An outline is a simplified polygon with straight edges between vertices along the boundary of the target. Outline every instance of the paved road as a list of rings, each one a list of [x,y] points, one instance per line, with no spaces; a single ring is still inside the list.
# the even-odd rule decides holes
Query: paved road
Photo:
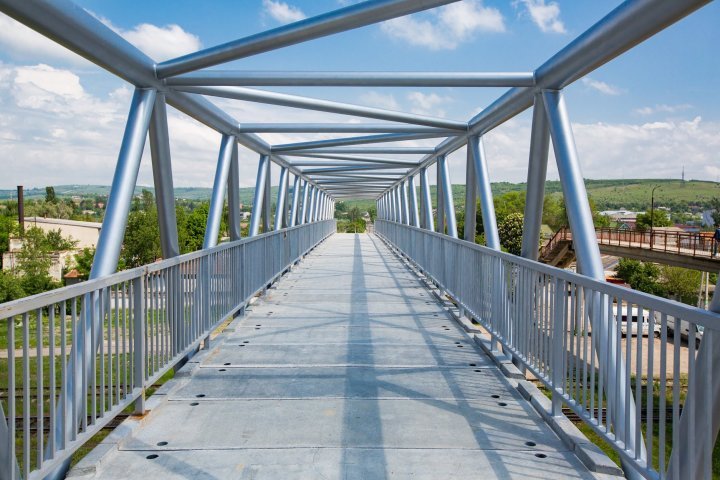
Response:
[[[421,284],[417,277],[393,256],[376,236],[337,234],[325,242],[253,307],[247,316],[234,322],[222,341],[204,356],[192,376],[172,381],[165,390],[167,394],[129,437],[108,451],[92,478],[236,479],[487,479],[594,478],[500,373],[489,358],[478,349]]]

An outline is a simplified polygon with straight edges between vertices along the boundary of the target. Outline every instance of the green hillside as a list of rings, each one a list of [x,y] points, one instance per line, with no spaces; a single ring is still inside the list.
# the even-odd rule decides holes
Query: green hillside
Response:
[[[644,210],[650,207],[651,189],[655,186],[660,186],[655,192],[656,205],[668,207],[676,211],[696,210],[710,208],[711,199],[720,197],[720,183],[694,180],[683,182],[679,180],[643,179],[603,180],[587,179],[585,183],[589,194],[600,210],[617,209]],[[90,185],[57,185],[54,190],[59,197],[84,196],[108,196],[110,186]],[[176,198],[188,200],[210,200],[211,188],[182,187],[175,189]],[[492,184],[493,194],[497,196],[509,192],[526,190],[526,183],[497,182]],[[452,186],[456,206],[464,205],[465,186],[457,184]],[[247,205],[252,203],[254,188],[240,188],[240,202]],[[25,199],[39,199],[45,196],[45,188],[25,189]],[[347,201],[349,208],[355,206],[365,211],[376,203],[371,200]],[[545,193],[554,194],[561,192],[560,181],[547,181]],[[13,198],[17,195],[15,190],[0,190],[0,200]],[[135,190],[137,195],[144,189],[154,190],[152,186],[138,186]],[[435,189],[433,185],[430,191],[435,204]],[[277,187],[273,187],[272,194],[276,197]]]

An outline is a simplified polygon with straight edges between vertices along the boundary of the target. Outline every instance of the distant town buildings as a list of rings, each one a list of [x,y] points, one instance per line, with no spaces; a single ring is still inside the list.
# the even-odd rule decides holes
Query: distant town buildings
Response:
[[[74,255],[84,248],[95,248],[98,240],[102,225],[101,223],[39,217],[25,217],[25,228],[34,227],[40,228],[45,232],[60,230],[62,237],[77,241],[76,249],[53,253],[49,273],[50,277],[56,281],[62,280],[62,272],[73,260]],[[2,270],[12,270],[18,267],[18,255],[22,248],[23,242],[21,238],[9,238],[9,250],[2,255]]]

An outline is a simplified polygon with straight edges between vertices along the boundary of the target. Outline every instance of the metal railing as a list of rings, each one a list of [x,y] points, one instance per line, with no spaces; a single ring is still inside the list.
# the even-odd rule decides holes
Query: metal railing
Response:
[[[699,362],[697,345],[711,347],[720,325],[720,315],[664,299],[603,282],[433,232],[379,219],[375,230],[445,291],[490,333],[494,345],[498,342],[519,361],[552,392],[554,415],[560,415],[563,402],[617,451],[620,456],[647,478],[711,478],[711,462],[714,440],[712,421],[705,422],[702,431],[688,431],[686,423],[693,424],[695,415],[706,414],[696,410],[696,403],[710,407],[716,398],[693,399],[693,382],[712,378],[712,354]],[[678,457],[700,458],[681,477]]]
[[[713,257],[713,232],[700,232],[696,233],[669,231],[657,229],[649,230],[637,230],[604,227],[596,229],[598,244],[624,247],[649,249],[655,251],[695,257]],[[541,250],[541,257],[548,255],[559,241],[572,241],[572,233],[568,227],[559,229]]]
[[[144,390],[199,347],[215,328],[335,230],[335,220],[326,220],[248,238],[93,280],[0,305],[0,380],[3,384],[0,405],[8,420],[0,425],[0,436],[6,439],[0,452],[0,478],[41,479],[75,452],[81,445],[135,402],[137,410],[144,411]]]

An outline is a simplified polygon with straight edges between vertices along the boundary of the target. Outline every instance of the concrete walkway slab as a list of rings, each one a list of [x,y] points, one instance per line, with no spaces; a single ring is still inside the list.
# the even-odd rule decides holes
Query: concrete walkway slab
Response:
[[[556,435],[492,362],[471,340],[414,275],[375,236],[335,234],[281,280],[240,319],[233,322],[220,342],[200,357],[192,375],[177,378],[164,388],[165,396],[134,432],[110,450],[87,476],[92,478],[235,479],[493,479],[523,479],[596,478]]]

